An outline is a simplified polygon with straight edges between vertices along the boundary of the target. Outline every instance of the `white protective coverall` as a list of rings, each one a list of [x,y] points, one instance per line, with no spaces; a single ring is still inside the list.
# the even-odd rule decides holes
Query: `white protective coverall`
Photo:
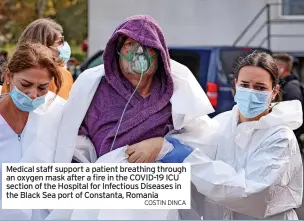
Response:
[[[87,70],[79,76],[79,79],[75,82],[71,91],[70,96],[66,104],[64,114],[59,132],[55,161],[62,163],[71,162],[74,154],[74,159],[80,162],[116,163],[127,162],[127,157],[125,153],[127,146],[122,147],[102,156],[97,159],[94,147],[88,138],[78,137],[78,131],[83,119],[92,100],[101,79],[104,75],[104,67],[102,65],[97,67]],[[185,66],[175,61],[171,60],[171,70],[174,86],[174,91],[171,99],[173,124],[175,130],[179,130],[181,134],[186,132],[190,133],[193,129],[204,128],[208,131],[210,120],[207,114],[211,113],[214,111],[205,93],[189,69]],[[178,215],[177,210],[54,210],[47,219],[49,220],[68,219],[72,220],[87,219],[110,220],[153,220],[178,219]],[[162,150],[158,157],[160,159],[173,148],[165,141]]]
[[[65,102],[65,100],[57,96],[52,92],[48,92],[45,103],[32,112],[30,112],[27,123],[20,137],[20,141],[18,141],[18,135],[14,133],[10,127],[2,120],[3,124],[0,123],[0,154],[1,152],[0,161],[1,159],[0,170],[2,167],[2,163],[52,163],[54,159],[56,143],[58,133],[58,129],[62,115]],[[41,220],[46,218],[49,213],[49,210],[4,210],[0,209],[0,220]],[[2,170],[1,170],[1,182],[2,180]],[[5,135],[5,137],[1,137],[1,134]],[[6,136],[11,135],[13,136]]]
[[[200,150],[199,144],[192,143],[192,147],[197,148],[183,162],[192,164],[192,180],[198,191],[206,197],[196,195],[195,204],[197,213],[205,219],[210,220],[220,220],[224,219],[241,220],[259,219],[294,220],[298,219],[294,209],[300,206],[302,201],[303,181],[303,172],[301,156],[297,141],[292,130],[299,128],[302,123],[302,110],[300,101],[287,101],[276,104],[270,113],[257,121],[238,124],[238,106],[234,107],[232,111],[223,113],[213,118],[218,123],[217,132],[212,139],[217,141],[217,147],[213,154],[205,154],[204,150]],[[181,134],[179,139],[184,140],[188,138]],[[183,218],[189,218],[187,213]]]

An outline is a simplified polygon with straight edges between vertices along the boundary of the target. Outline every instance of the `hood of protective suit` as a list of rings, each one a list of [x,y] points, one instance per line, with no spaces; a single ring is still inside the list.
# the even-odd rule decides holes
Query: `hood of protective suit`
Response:
[[[303,121],[302,107],[301,102],[297,100],[292,100],[294,101],[287,101],[276,103],[272,105],[272,111],[268,114],[267,115],[262,117],[259,121],[251,122],[247,122],[251,124],[254,129],[266,129],[280,125],[289,127],[293,130],[297,129],[298,128],[302,125]],[[236,105],[233,109],[233,111],[237,117],[238,119],[238,106]]]
[[[143,45],[149,47],[153,48],[158,50],[160,56],[167,76],[167,86],[170,92],[171,96],[173,92],[173,83],[171,77],[170,58],[169,54],[163,33],[160,27],[156,21],[150,16],[146,15],[135,15],[124,20],[116,29],[112,35],[105,48],[103,56],[105,72],[105,75],[109,83],[116,86],[115,81],[120,81],[121,76],[117,76],[117,62],[116,58],[117,52],[118,40],[120,36],[124,36],[129,37],[133,39]]]
[[[291,128],[293,130],[297,129],[302,125],[303,121],[302,105],[300,101],[296,100],[292,100],[294,101],[290,101],[280,102],[273,106],[272,111],[271,113],[264,117],[260,119],[261,124],[264,124],[270,127],[281,125],[287,126]]]

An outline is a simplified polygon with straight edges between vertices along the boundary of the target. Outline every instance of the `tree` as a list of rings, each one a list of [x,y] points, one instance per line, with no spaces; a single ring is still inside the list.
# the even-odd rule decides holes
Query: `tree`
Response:
[[[28,24],[36,19],[44,17],[48,17],[52,18],[56,20],[63,25],[68,40],[74,39],[78,42],[80,39],[80,35],[85,35],[87,31],[86,29],[87,27],[87,0],[17,0],[0,0],[0,46],[4,43],[10,42],[11,43],[16,43],[18,38],[23,30]]]
[[[73,4],[68,7],[63,8],[60,10],[58,10],[55,16],[55,20],[57,21],[63,26],[65,39],[69,41],[74,40],[77,44],[81,43],[83,39],[87,36],[88,30],[88,9],[87,0],[78,0],[77,2]]]

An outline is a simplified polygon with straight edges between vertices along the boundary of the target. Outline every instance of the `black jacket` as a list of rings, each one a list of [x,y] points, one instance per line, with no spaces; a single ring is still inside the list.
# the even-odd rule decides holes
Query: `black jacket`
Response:
[[[282,99],[284,101],[295,100],[299,100],[302,104],[303,102],[303,97],[301,89],[300,83],[296,76],[292,75],[289,76],[281,80]]]
[[[301,85],[297,77],[293,75],[291,75],[281,80],[282,100],[284,101],[295,100],[299,100],[302,104],[302,110],[303,108],[303,100],[304,100],[301,88]],[[300,137],[304,132],[304,124],[302,124],[302,126],[294,131],[296,137],[299,143],[300,149],[302,153],[303,156],[304,154],[304,144],[302,144]]]

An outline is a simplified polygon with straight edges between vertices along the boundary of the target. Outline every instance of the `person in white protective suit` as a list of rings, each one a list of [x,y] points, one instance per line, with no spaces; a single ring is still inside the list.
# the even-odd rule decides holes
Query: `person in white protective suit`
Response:
[[[217,128],[216,133],[210,137],[210,146],[214,146],[214,153],[204,150],[205,146],[198,145],[195,140],[191,144],[180,142],[178,137],[174,135],[166,138],[175,148],[163,158],[162,162],[179,162],[192,163],[192,182],[202,196],[198,197],[195,204],[198,214],[207,220],[236,219],[246,220],[253,219],[275,219],[280,220],[287,219],[294,220],[298,219],[294,209],[300,206],[302,202],[303,182],[302,176],[303,172],[300,151],[293,130],[298,128],[302,123],[302,110],[300,101],[290,101],[273,103],[279,92],[278,77],[278,68],[271,56],[263,52],[254,52],[241,60],[236,71],[236,93],[235,98],[236,104],[232,110],[218,115],[214,119],[214,127]]]
[[[2,172],[2,163],[49,163],[53,162],[56,147],[55,142],[57,138],[57,132],[62,114],[65,101],[47,90],[53,77],[59,90],[62,83],[61,76],[53,57],[51,50],[40,44],[25,43],[18,46],[15,52],[9,62],[5,71],[7,77],[10,90],[8,94],[1,95],[0,100],[0,170]],[[45,219],[50,212],[47,210],[10,210],[0,209],[0,220],[36,220]],[[2,202],[3,196],[0,192],[0,198]]]
[[[208,114],[214,111],[206,95],[190,70],[185,66],[170,59],[167,46],[160,28],[154,19],[149,16],[137,15],[126,19],[114,32],[105,49],[103,59],[105,64],[88,70],[81,74],[74,84],[66,105],[59,132],[55,162],[65,163],[73,161],[80,162],[102,163],[155,162],[159,160],[172,149],[170,143],[164,141],[163,137],[175,130],[189,133],[198,127],[208,128],[209,120]],[[178,219],[178,214],[176,210],[165,210],[53,210],[47,220],[68,219],[129,220],[155,220]]]

